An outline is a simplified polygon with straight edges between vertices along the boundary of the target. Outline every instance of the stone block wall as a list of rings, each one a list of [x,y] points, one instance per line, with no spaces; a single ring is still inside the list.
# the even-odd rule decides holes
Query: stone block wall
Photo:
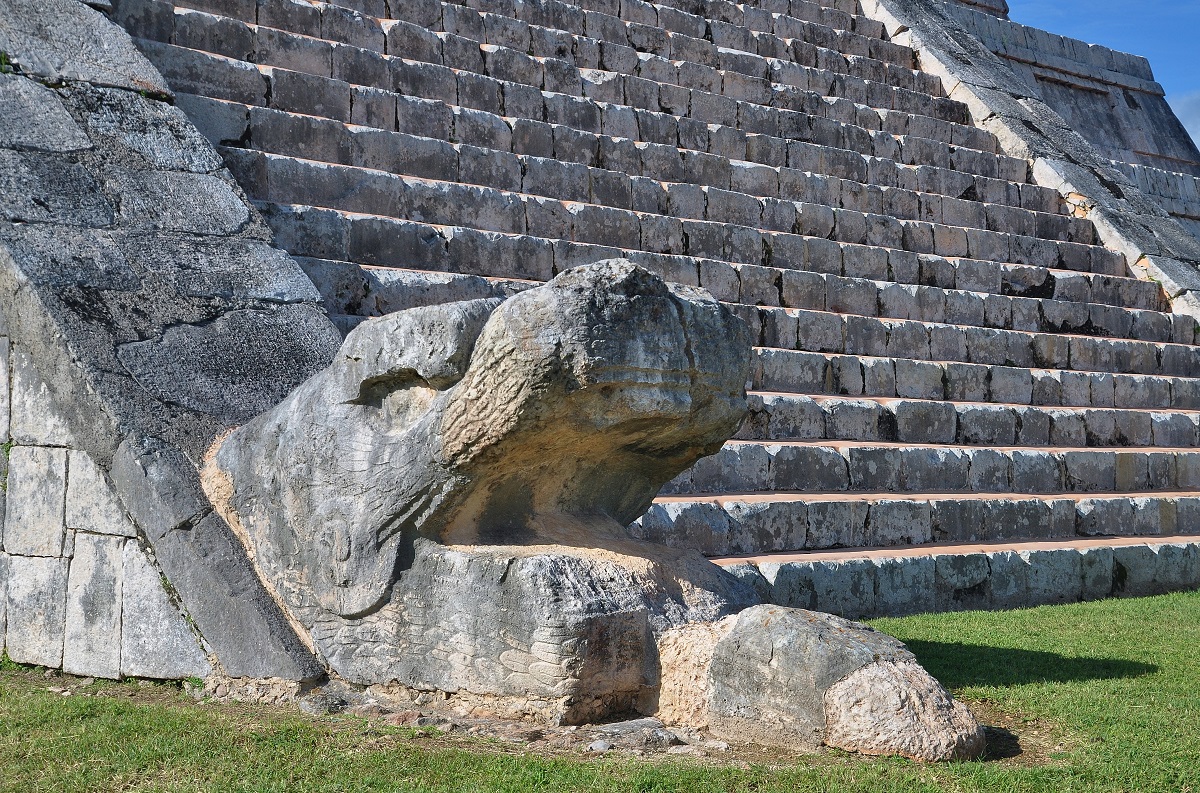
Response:
[[[3,524],[0,530],[0,646],[13,661],[55,668],[74,674],[110,678],[129,676],[169,679],[207,676],[212,669],[199,637],[187,619],[103,471],[77,443],[59,413],[53,409],[50,392],[32,366],[30,355],[0,336],[0,440],[6,449]]]

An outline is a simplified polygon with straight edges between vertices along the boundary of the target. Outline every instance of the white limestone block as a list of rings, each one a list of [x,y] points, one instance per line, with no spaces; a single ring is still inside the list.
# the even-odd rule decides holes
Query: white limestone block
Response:
[[[124,545],[121,632],[121,674],[130,676],[163,679],[176,679],[188,677],[204,677],[211,673],[211,666],[185,619],[168,597],[159,574],[137,542],[129,541]]]
[[[65,618],[65,634],[62,669],[67,673],[115,679],[120,676],[123,548],[127,540],[121,537],[104,536],[79,532],[75,539],[75,551],[69,570]]]
[[[10,658],[16,662],[58,668],[62,663],[67,582],[67,560],[58,558],[9,556],[8,566],[6,650]]]
[[[52,407],[53,403],[48,388],[34,369],[30,355],[19,348],[13,346],[9,359],[12,385],[10,431],[11,439],[20,445],[75,446],[71,432],[63,419]]]
[[[62,555],[64,542],[64,514],[67,450],[33,446],[16,446],[10,450],[4,537],[4,549],[11,554],[26,556],[56,557]]]
[[[65,514],[67,527],[97,533],[129,537],[136,537],[136,530],[117,498],[105,475],[85,451],[69,451],[68,466],[68,477]]]
[[[10,367],[9,362],[11,345],[8,337],[0,337],[0,385],[0,425],[0,443],[7,443],[10,438],[10,392],[9,387],[10,381]]]
[[[7,584],[9,576],[9,555],[0,552],[0,654],[4,651],[5,646],[7,605]]]

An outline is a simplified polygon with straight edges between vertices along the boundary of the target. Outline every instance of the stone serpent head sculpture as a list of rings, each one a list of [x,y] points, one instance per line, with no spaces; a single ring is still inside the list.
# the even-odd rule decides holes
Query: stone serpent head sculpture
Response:
[[[730,437],[745,414],[750,342],[746,326],[706,292],[665,282],[624,260],[612,260],[567,271],[548,283],[505,299],[477,300],[411,309],[364,322],[348,335],[333,364],[294,391],[283,403],[223,439],[209,468],[210,491],[239,530],[261,572],[294,614],[314,607],[349,619],[371,613],[385,602],[418,537],[455,545],[518,544],[589,544],[588,532],[616,533],[646,510],[662,485]]]

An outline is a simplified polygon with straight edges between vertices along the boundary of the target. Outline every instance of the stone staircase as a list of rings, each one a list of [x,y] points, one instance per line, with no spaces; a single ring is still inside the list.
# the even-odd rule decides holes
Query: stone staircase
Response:
[[[874,594],[847,608],[774,582],[779,568],[816,563],[762,561],[761,554],[871,548],[897,548],[891,559],[971,556],[944,543],[1078,542],[1078,538],[1170,537],[1200,532],[1200,364],[1195,319],[1174,314],[1159,285],[1130,277],[1124,257],[1099,245],[1091,222],[1073,217],[1057,192],[1032,183],[1027,161],[1003,155],[993,135],[972,125],[968,111],[852,1],[764,0],[744,6],[718,0],[471,1],[351,0],[338,4],[292,0],[120,0],[114,13],[177,92],[177,103],[214,142],[276,233],[277,243],[298,257],[342,325],[408,306],[517,290],[579,264],[622,255],[672,281],[702,286],[733,306],[757,337],[749,418],[736,440],[671,483],[635,530],[638,535],[719,557],[758,555],[758,568],[727,559],[731,568],[764,581],[768,598],[859,615],[897,610]],[[952,595],[981,585],[933,583],[953,594],[922,608],[1041,603],[1026,574],[1025,598],[976,601]],[[1109,555],[1108,587],[1065,589],[1088,597],[1131,592]],[[1200,585],[1194,547],[1185,543],[1188,568],[1187,586]]]

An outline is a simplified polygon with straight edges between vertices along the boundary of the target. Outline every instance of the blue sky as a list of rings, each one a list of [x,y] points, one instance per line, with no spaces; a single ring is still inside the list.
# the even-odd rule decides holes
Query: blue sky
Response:
[[[1168,100],[1196,141],[1200,142],[1200,0],[1008,0],[1011,20],[1149,58],[1156,77],[1166,91]]]

